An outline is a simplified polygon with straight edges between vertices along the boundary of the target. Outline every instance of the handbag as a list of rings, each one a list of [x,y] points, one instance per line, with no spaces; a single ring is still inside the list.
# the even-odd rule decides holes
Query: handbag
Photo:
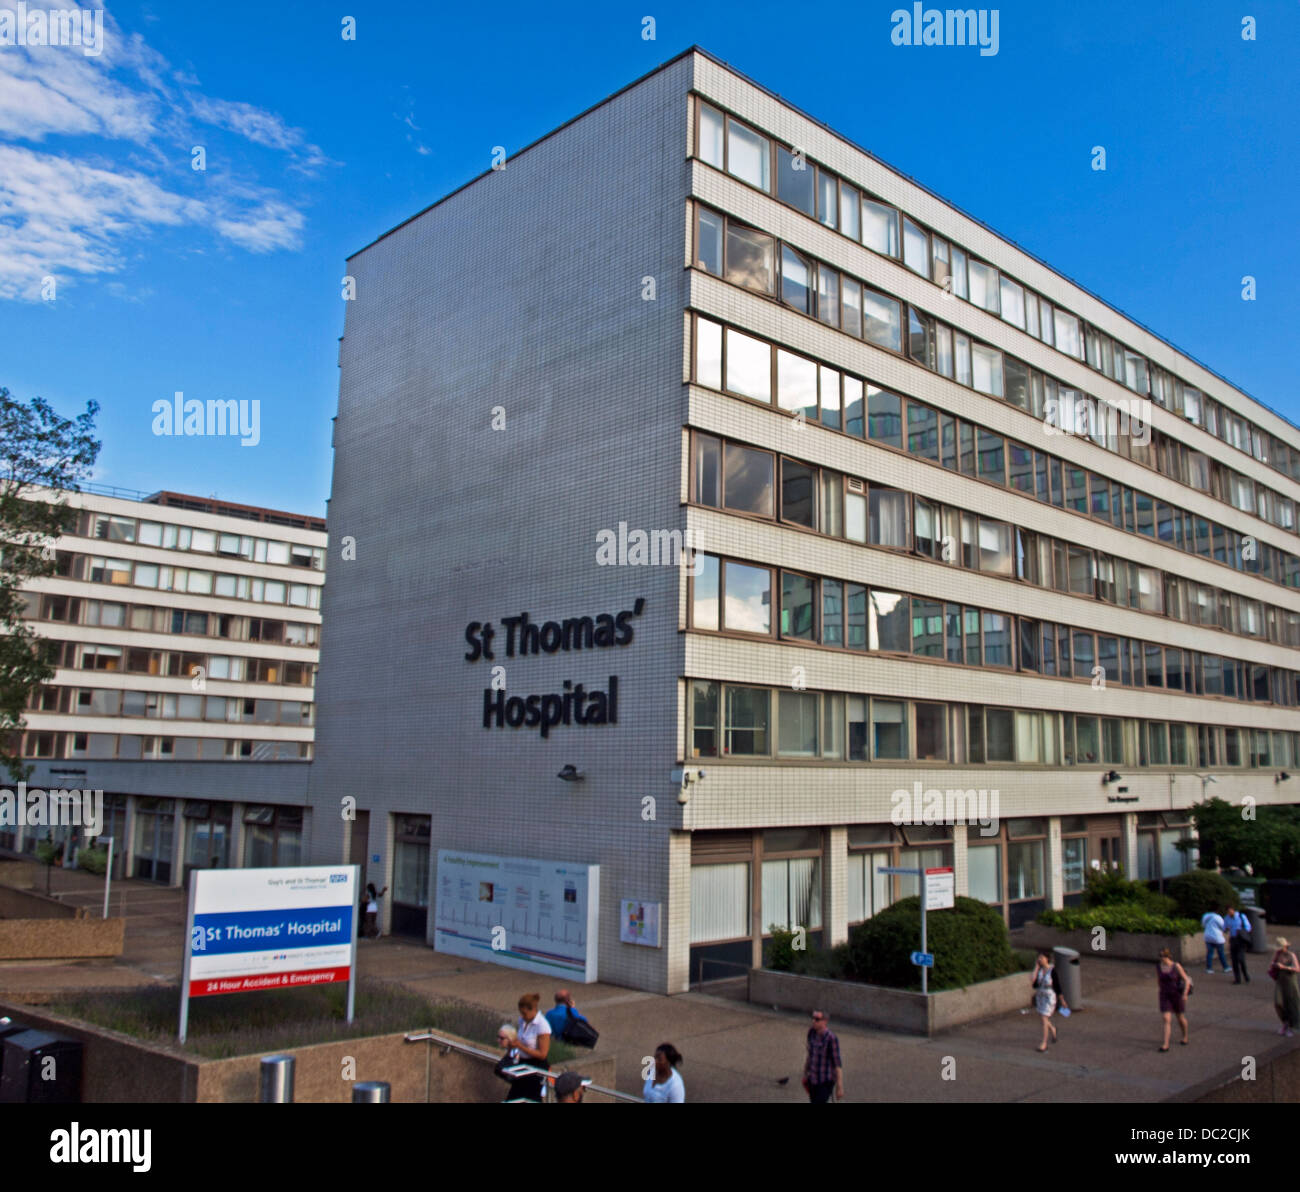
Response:
[[[1280,972],[1279,966],[1274,962],[1270,964],[1267,970],[1267,976],[1271,979],[1275,981],[1277,980]]]
[[[504,1069],[508,1067],[513,1067],[521,1061],[508,1051],[494,1064],[493,1074],[499,1078],[507,1082],[512,1082],[515,1078],[505,1073]]]

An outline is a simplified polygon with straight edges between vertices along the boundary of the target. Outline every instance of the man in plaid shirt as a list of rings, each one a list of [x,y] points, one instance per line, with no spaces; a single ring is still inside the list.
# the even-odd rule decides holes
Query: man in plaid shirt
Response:
[[[807,1057],[802,1083],[809,1096],[811,1103],[829,1103],[833,1089],[836,1099],[843,1099],[843,1076],[839,1042],[834,1033],[830,1031],[826,1013],[815,1009],[812,1014],[812,1025],[807,1034]]]

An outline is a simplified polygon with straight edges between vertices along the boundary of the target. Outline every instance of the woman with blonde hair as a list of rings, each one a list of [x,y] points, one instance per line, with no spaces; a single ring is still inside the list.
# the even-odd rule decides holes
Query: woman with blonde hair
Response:
[[[1157,965],[1157,976],[1159,995],[1159,1006],[1163,1021],[1163,1040],[1160,1052],[1168,1052],[1171,1032],[1171,1016],[1176,1014],[1182,1033],[1181,1045],[1188,1044],[1188,1023],[1186,1015],[1186,997],[1191,994],[1193,984],[1183,967],[1172,958],[1172,954],[1168,948],[1161,948]]]
[[[1291,1038],[1300,1025],[1300,965],[1286,938],[1278,937],[1276,941],[1277,946],[1268,971],[1275,981],[1275,1009],[1282,1023],[1278,1033]]]
[[[549,1069],[549,1050],[552,1032],[551,1027],[544,1014],[540,1013],[541,994],[534,992],[522,995],[518,1001],[519,1017],[513,1048],[520,1063],[543,1069]],[[527,1075],[513,1081],[507,1099],[544,1100],[545,1077],[540,1075]]]

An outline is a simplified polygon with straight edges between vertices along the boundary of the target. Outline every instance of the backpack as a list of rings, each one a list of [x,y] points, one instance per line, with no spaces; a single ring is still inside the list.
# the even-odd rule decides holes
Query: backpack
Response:
[[[574,1010],[570,1008],[565,1028],[561,1038],[571,1044],[588,1048],[594,1048],[600,1033],[586,1019],[579,1016]]]

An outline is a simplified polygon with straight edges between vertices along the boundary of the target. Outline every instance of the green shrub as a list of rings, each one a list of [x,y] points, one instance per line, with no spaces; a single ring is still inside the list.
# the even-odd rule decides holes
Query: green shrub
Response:
[[[962,987],[1020,971],[1020,963],[1010,946],[1007,930],[1000,913],[983,902],[959,896],[953,909],[927,913],[927,950],[936,956],[927,986],[933,990]],[[899,901],[851,930],[845,956],[848,979],[901,988],[920,988],[918,969],[911,963],[910,954],[920,948],[920,898],[912,897]]]
[[[79,851],[77,857],[78,868],[94,875],[101,876],[105,873],[107,866],[107,848],[84,848]]]
[[[770,938],[768,946],[768,954],[764,967],[776,971],[791,971],[795,961],[795,950],[793,946],[795,935],[793,931],[774,924],[769,926]]]
[[[1233,886],[1219,874],[1205,870],[1196,869],[1170,880],[1167,893],[1175,900],[1180,915],[1199,921],[1202,915],[1216,908],[1221,911],[1239,902],[1239,897]]]
[[[1157,916],[1173,917],[1179,909],[1173,899],[1152,889],[1144,882],[1128,880],[1121,869],[1112,870],[1098,869],[1088,872],[1083,897],[1083,906],[1090,907],[1125,905],[1136,905]]]
[[[1137,904],[1121,904],[1093,907],[1077,907],[1044,911],[1036,917],[1039,924],[1064,930],[1090,930],[1098,925],[1109,931],[1169,935],[1187,935],[1196,933],[1200,923],[1196,920],[1154,914]]]
[[[36,858],[42,865],[53,866],[62,854],[62,846],[49,841],[41,841],[36,844],[35,853]]]
[[[848,965],[849,946],[846,942],[831,949],[813,949],[795,954],[791,970],[801,975],[839,980],[848,979]]]

